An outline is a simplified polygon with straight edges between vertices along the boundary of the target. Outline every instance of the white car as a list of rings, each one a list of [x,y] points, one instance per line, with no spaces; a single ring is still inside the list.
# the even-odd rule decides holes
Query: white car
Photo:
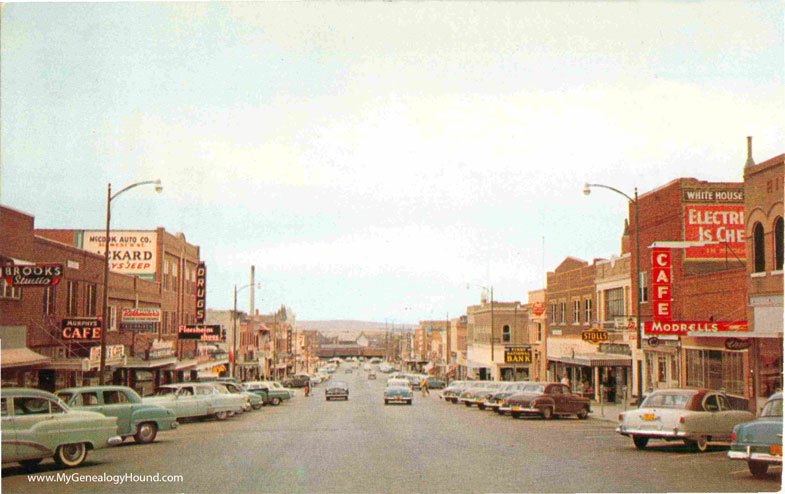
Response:
[[[722,392],[703,389],[698,390],[680,389],[656,390],[647,397],[640,407],[620,414],[616,431],[625,436],[631,437],[636,448],[641,449],[645,448],[651,439],[662,439],[668,441],[682,441],[689,446],[694,446],[703,452],[711,445],[730,445],[733,427],[737,424],[750,421],[756,417],[748,411],[733,409],[726,395]]]
[[[144,403],[156,404],[172,410],[178,418],[206,416],[213,416],[219,420],[224,420],[231,414],[243,412],[244,407],[244,401],[241,395],[232,394],[225,390],[221,391],[214,385],[207,383],[180,383],[160,386],[152,396],[143,398]]]

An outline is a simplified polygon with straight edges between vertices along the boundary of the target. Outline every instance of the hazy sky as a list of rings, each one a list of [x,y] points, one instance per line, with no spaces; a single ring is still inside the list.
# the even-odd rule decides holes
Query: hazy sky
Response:
[[[343,318],[403,322],[458,316],[481,297],[479,285],[493,285],[495,299],[526,301],[527,291],[543,287],[545,274],[569,255],[589,260],[618,253],[627,204],[621,196],[600,189],[587,198],[580,193],[584,180],[642,193],[682,176],[714,181],[741,181],[748,134],[754,136],[754,158],[759,162],[784,152],[783,2],[608,2],[438,2],[286,3],[164,3],[6,4],[0,32],[1,125],[0,203],[33,214],[38,228],[103,229],[107,182],[116,190],[135,181],[162,178],[165,192],[157,196],[151,187],[132,190],[113,202],[112,229],[152,229],[160,225],[198,245],[208,268],[208,307],[230,309],[234,284],[248,284],[250,264],[257,266],[257,307],[268,312],[285,302],[301,320]],[[248,310],[248,291],[243,291],[239,307]]]

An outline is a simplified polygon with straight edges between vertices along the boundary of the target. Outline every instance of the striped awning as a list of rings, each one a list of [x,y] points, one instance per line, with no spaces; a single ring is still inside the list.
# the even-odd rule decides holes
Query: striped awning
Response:
[[[595,354],[576,354],[570,357],[562,356],[549,356],[548,360],[566,364],[593,367],[632,367],[632,360],[631,356],[594,353]]]

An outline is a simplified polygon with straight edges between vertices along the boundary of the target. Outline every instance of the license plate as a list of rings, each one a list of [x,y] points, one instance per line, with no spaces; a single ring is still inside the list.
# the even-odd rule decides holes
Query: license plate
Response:
[[[782,445],[771,445],[770,448],[770,454],[778,456],[782,456]]]
[[[656,420],[656,418],[654,414],[648,414],[648,413],[642,415],[642,420],[647,421],[651,421]]]

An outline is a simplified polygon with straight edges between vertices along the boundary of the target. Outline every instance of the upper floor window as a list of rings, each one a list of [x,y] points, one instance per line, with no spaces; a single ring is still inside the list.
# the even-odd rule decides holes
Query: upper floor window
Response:
[[[508,325],[504,325],[503,327],[502,336],[503,342],[507,343],[511,341],[510,326]]]
[[[550,322],[555,324],[557,320],[557,304],[552,302],[551,307],[551,314]]]
[[[55,310],[55,292],[56,286],[52,285],[45,288],[43,292],[43,313],[48,315],[54,314]]]
[[[573,301],[573,309],[572,320],[573,324],[579,324],[580,322],[580,311],[581,307],[580,300],[577,299]]]
[[[567,305],[566,302],[560,302],[560,323],[563,324],[565,323],[566,315],[566,309]]]
[[[7,284],[6,280],[3,278],[0,282],[0,298],[21,299],[21,288]]]
[[[757,273],[765,271],[765,245],[763,227],[760,222],[756,222],[753,227],[753,272]]]
[[[774,244],[775,260],[775,270],[783,270],[783,217],[777,217],[774,223],[774,238],[775,246]]]
[[[592,306],[592,299],[587,297],[584,301],[585,320],[587,324],[590,324],[593,319]]]
[[[625,315],[624,298],[624,289],[620,287],[612,289],[605,290],[604,294],[605,304],[604,308],[605,312],[604,320],[609,321],[616,317],[620,317]]]
[[[77,313],[77,300],[78,284],[73,281],[67,281],[66,308],[66,315],[71,316],[75,316]]]
[[[639,302],[643,303],[648,301],[648,272],[639,272]]]
[[[97,309],[97,290],[95,284],[87,284],[85,288],[85,309],[86,315],[91,316],[95,316]]]

